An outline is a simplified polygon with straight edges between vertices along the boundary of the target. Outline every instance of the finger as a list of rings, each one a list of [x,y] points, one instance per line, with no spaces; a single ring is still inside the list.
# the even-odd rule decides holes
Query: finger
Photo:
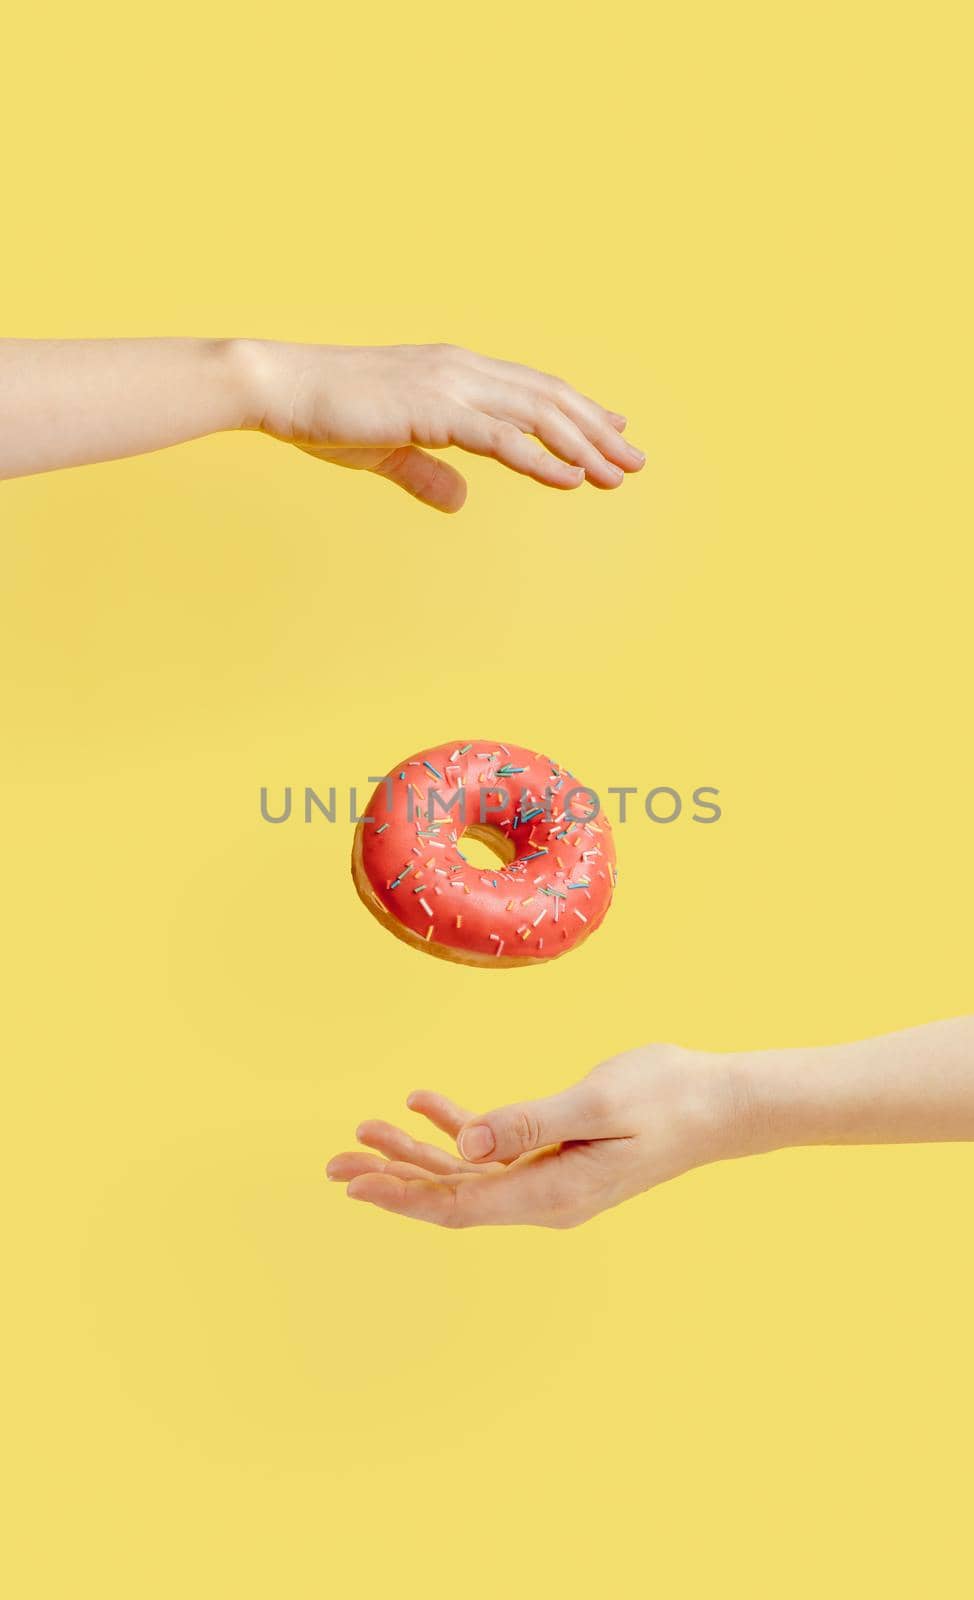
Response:
[[[576,422],[605,455],[628,471],[638,471],[645,463],[645,454],[630,442],[619,438],[627,426],[627,418],[621,414],[607,410],[590,397],[580,392],[559,378],[545,375],[543,379],[543,392],[563,411]]]
[[[350,1198],[366,1201],[385,1210],[448,1228],[523,1224],[566,1226],[584,1215],[582,1198],[575,1193],[568,1171],[558,1172],[562,1158],[552,1151],[535,1162],[510,1171],[462,1176],[452,1182],[433,1179],[410,1179],[385,1172],[365,1174],[350,1183],[347,1192]]]
[[[384,1170],[386,1164],[385,1160],[378,1156],[371,1155],[363,1151],[340,1152],[330,1159],[326,1167],[326,1175],[330,1181],[347,1182],[356,1177],[369,1172],[378,1172]]]
[[[546,1099],[524,1102],[497,1109],[472,1119],[458,1133],[457,1142],[461,1155],[469,1162],[511,1160],[524,1153],[569,1140],[588,1140],[618,1136],[626,1132],[615,1095],[599,1081],[586,1079],[571,1088]]]
[[[372,469],[376,474],[389,480],[425,504],[444,512],[451,513],[458,511],[464,504],[467,492],[466,482],[462,475],[450,464],[413,445],[406,445],[394,450]]]
[[[599,488],[615,487],[624,480],[622,467],[606,457],[571,417],[546,395],[523,386],[494,381],[485,388],[482,401],[484,408],[496,416],[512,421],[522,430],[533,435],[551,451],[565,461],[582,467],[589,481]],[[612,448],[616,454],[627,447],[607,422],[602,427],[605,437],[611,436]]]
[[[349,1183],[346,1191],[348,1198],[367,1202],[381,1209],[445,1226],[455,1225],[455,1185],[438,1182],[434,1179],[412,1181],[383,1171],[363,1174]]]
[[[449,416],[450,443],[475,454],[492,458],[513,470],[548,486],[563,489],[577,488],[585,479],[584,468],[561,460],[526,435],[514,422],[490,416],[466,406],[458,406]]]
[[[449,1185],[456,1182],[463,1177],[465,1171],[462,1167],[457,1171],[451,1173],[437,1174],[432,1174],[425,1168],[406,1161],[388,1161],[383,1171],[388,1175],[413,1180],[434,1180],[445,1185]]]
[[[486,356],[476,352],[466,352],[467,363],[479,371],[490,374],[500,379],[520,384],[547,394],[559,404],[568,396],[573,396],[577,402],[608,420],[621,432],[627,425],[627,418],[622,414],[609,410],[559,377],[524,364]]]
[[[426,1168],[407,1162],[388,1161],[363,1151],[342,1152],[330,1160],[326,1168],[326,1174],[330,1181],[348,1182],[365,1174],[386,1173],[405,1178],[426,1178],[430,1176]],[[449,1182],[451,1174],[443,1174],[442,1181]]]
[[[564,385],[564,391],[553,396],[554,403],[578,425],[604,456],[627,472],[639,472],[645,464],[646,454],[621,436],[626,424],[625,419],[606,413],[593,402]]]
[[[406,1103],[409,1108],[428,1118],[438,1129],[454,1139],[464,1123],[470,1120],[472,1113],[456,1104],[446,1096],[432,1091],[419,1090],[411,1093],[407,1098]]]
[[[499,383],[487,391],[486,403],[490,404],[495,395],[501,398],[507,414],[520,425],[527,425],[548,447],[566,459],[584,465],[590,480],[602,487],[618,485],[619,471],[636,472],[646,463],[644,454],[622,437],[604,409],[559,380],[550,379],[545,387]],[[606,473],[605,463],[620,470]],[[594,464],[596,476],[588,469]]]
[[[461,1163],[455,1155],[426,1142],[415,1140],[405,1131],[383,1121],[372,1120],[362,1123],[356,1130],[356,1137],[363,1143],[377,1150],[390,1159],[407,1160],[432,1173],[447,1173],[461,1170]]]

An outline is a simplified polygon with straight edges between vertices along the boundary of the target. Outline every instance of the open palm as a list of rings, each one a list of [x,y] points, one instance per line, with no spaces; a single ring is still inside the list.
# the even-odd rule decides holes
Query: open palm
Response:
[[[408,1096],[407,1105],[457,1142],[458,1154],[415,1137],[386,1121],[366,1120],[356,1131],[356,1137],[376,1155],[361,1149],[337,1154],[328,1165],[328,1177],[347,1184],[350,1197],[405,1216],[454,1228],[491,1224],[529,1224],[558,1228],[573,1227],[602,1211],[720,1154],[714,1078],[702,1059],[671,1045],[653,1045],[625,1053],[600,1065],[574,1087],[546,1099],[519,1103],[477,1117],[442,1094],[421,1089]]]

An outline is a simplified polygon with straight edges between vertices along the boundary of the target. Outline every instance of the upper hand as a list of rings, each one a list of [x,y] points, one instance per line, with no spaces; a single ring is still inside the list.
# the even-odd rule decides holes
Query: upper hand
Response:
[[[354,1151],[335,1156],[328,1165],[328,1177],[347,1183],[349,1196],[410,1217],[450,1227],[519,1223],[561,1228],[575,1226],[603,1210],[698,1165],[733,1153],[734,1096],[719,1058],[698,1055],[671,1045],[654,1045],[628,1052],[598,1066],[580,1083],[547,1099],[518,1103],[476,1117],[440,1094],[417,1090],[406,1103],[455,1140],[458,1154],[412,1138],[408,1133],[385,1122],[369,1121],[357,1128],[357,1138],[380,1155]]]
[[[427,452],[454,446],[495,460],[548,486],[570,490],[586,480],[599,488],[614,488],[646,458],[620,435],[627,421],[557,378],[513,362],[489,358],[451,345],[368,347],[316,346],[247,341],[250,402],[246,425],[259,429],[334,464],[368,470],[385,477],[425,503],[443,511],[458,511],[466,497],[466,481],[454,467]]]

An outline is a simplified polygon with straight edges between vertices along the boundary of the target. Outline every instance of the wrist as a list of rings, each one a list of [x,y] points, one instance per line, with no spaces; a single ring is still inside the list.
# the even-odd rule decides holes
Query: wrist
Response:
[[[755,1135],[755,1110],[743,1057],[689,1049],[680,1046],[656,1043],[638,1052],[642,1066],[637,1090],[642,1106],[642,1115],[649,1127],[664,1120],[679,1171],[751,1153],[757,1147]]]
[[[775,1074],[768,1064],[774,1052],[754,1052],[746,1051],[725,1054],[717,1058],[725,1081],[727,1098],[730,1109],[728,1129],[731,1156],[745,1156],[768,1152],[787,1143],[780,1129],[774,1088]]]
[[[783,1068],[776,1052],[688,1052],[691,1065],[690,1079],[698,1085],[694,1098],[698,1108],[695,1115],[706,1160],[712,1161],[742,1157],[771,1151],[789,1143],[776,1090]]]
[[[233,419],[229,426],[236,431],[262,431],[265,426],[265,420],[274,407],[276,397],[278,364],[275,358],[276,346],[270,341],[245,338],[231,338],[216,341],[228,385],[232,395]]]
[[[849,1100],[855,1098],[855,1076],[847,1073],[844,1052],[855,1053],[856,1047],[813,1047],[748,1051],[722,1056],[733,1113],[734,1154],[753,1155],[797,1145],[844,1141],[850,1109]]]

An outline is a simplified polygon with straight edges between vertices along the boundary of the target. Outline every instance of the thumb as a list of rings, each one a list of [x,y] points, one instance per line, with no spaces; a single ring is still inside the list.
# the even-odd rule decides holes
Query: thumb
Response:
[[[394,483],[424,503],[444,512],[457,512],[465,502],[467,489],[465,479],[453,466],[414,446],[408,445],[394,450],[371,470]]]
[[[610,1137],[621,1131],[616,1107],[604,1084],[587,1079],[569,1089],[545,1099],[517,1103],[470,1119],[458,1132],[457,1143],[461,1156],[470,1161],[510,1161],[527,1152],[567,1140],[582,1140]]]

